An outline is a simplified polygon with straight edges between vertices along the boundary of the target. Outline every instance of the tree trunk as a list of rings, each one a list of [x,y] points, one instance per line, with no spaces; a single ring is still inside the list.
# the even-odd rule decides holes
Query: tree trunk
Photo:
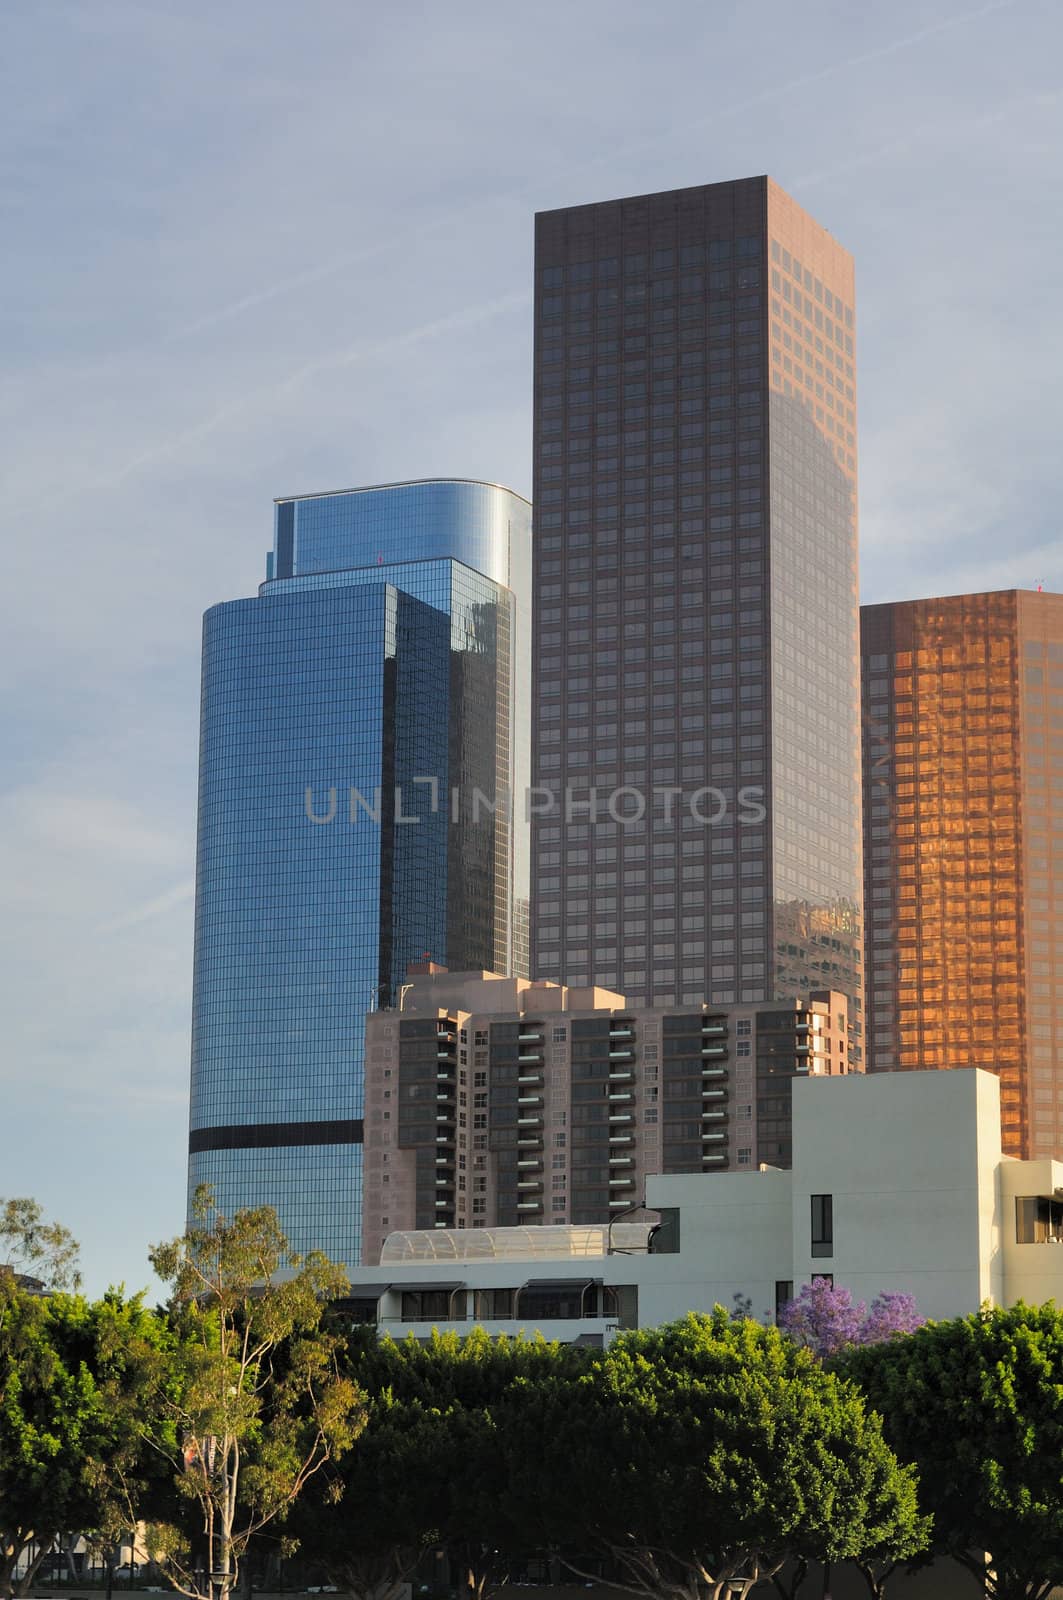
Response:
[[[77,1583],[79,1578],[74,1555],[75,1537],[68,1533],[62,1542],[69,1578],[72,1583]]]
[[[997,1572],[987,1569],[985,1577],[985,1591],[990,1600],[1047,1600],[1055,1586],[1051,1580],[1012,1572]]]
[[[53,1541],[52,1538],[43,1539],[38,1543],[37,1552],[20,1581],[15,1592],[20,1596],[26,1596],[35,1581],[37,1573]]]
[[[508,1581],[508,1563],[505,1556],[478,1544],[460,1546],[457,1553],[462,1575],[461,1586],[466,1600],[487,1600]]]
[[[796,1600],[808,1571],[808,1564],[806,1560],[800,1558],[795,1564],[794,1569],[788,1581],[784,1580],[780,1572],[772,1575],[771,1581],[774,1587],[783,1600]]]
[[[369,1558],[362,1562],[348,1563],[334,1572],[328,1572],[329,1579],[349,1594],[352,1600],[396,1600],[402,1587],[410,1578],[424,1552],[417,1548],[393,1552],[387,1557],[376,1560]]]

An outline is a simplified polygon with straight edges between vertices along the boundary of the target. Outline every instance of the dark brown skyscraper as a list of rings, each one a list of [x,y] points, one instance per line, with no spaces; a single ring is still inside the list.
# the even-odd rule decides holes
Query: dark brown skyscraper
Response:
[[[1000,1072],[1004,1149],[1015,1156],[1051,1156],[1063,1149],[1063,1083],[1055,1073],[1063,1024],[1063,812],[1052,807],[1063,769],[1063,596],[1012,591],[862,607],[868,1036],[871,1069],[985,1067]]]
[[[554,802],[533,824],[533,971],[547,979],[621,989],[633,1004],[752,1003],[830,987],[850,996],[857,1061],[862,989],[855,482],[854,282],[851,256],[769,179],[762,177],[543,213],[536,224],[534,781]]]

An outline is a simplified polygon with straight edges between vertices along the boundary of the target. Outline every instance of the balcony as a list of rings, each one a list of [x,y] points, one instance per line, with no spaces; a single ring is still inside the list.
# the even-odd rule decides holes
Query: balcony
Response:
[[[523,1170],[539,1172],[543,1172],[543,1162],[538,1156],[533,1157],[519,1158],[517,1162],[517,1168],[519,1172]]]
[[[608,1181],[610,1189],[629,1189],[634,1187],[635,1183],[635,1179],[633,1174],[622,1174],[624,1175],[610,1176]]]
[[[727,1055],[727,1045],[724,1043],[704,1043],[701,1048],[701,1055],[703,1059],[719,1058]]]
[[[719,1121],[726,1120],[728,1116],[727,1110],[702,1110],[701,1117],[702,1122],[711,1121]]]
[[[702,1079],[723,1079],[729,1076],[729,1068],[722,1066],[703,1065],[701,1072]]]
[[[518,1064],[542,1064],[542,1050],[528,1052],[520,1052],[518,1055]]]
[[[630,1061],[633,1057],[633,1049],[629,1046],[614,1048],[610,1048],[608,1052],[608,1057],[610,1061]]]
[[[725,1036],[727,1032],[727,1022],[711,1020],[713,1021],[703,1021],[701,1031],[703,1036]]]
[[[518,1116],[517,1123],[518,1129],[523,1128],[541,1128],[543,1120],[542,1115],[530,1115],[526,1116]]]
[[[608,1097],[610,1106],[619,1105],[633,1102],[634,1097],[631,1091],[623,1088],[614,1090],[610,1088]]]
[[[727,1131],[719,1130],[703,1129],[701,1136],[701,1143],[716,1143],[725,1142],[727,1138]]]
[[[630,1124],[633,1120],[633,1116],[631,1112],[623,1111],[618,1112],[610,1112],[608,1119],[609,1125],[620,1124]]]
[[[715,1088],[703,1086],[701,1094],[703,1103],[708,1100],[718,1101],[727,1099],[727,1091],[722,1088]]]
[[[800,1055],[807,1055],[810,1050],[810,1046],[808,1040],[802,1041],[799,1040],[795,1042],[795,1051]]]
[[[634,1038],[634,1030],[628,1023],[619,1023],[617,1024],[611,1024],[609,1030],[609,1036],[610,1040],[630,1039]]]
[[[519,1200],[517,1204],[517,1208],[518,1213],[530,1213],[536,1211],[541,1211],[543,1207],[541,1198],[532,1200]]]
[[[617,1131],[610,1133],[608,1143],[611,1148],[615,1146],[625,1147],[629,1147],[633,1145],[635,1140],[633,1131]]]
[[[634,1081],[634,1071],[632,1067],[620,1067],[615,1070],[610,1070],[608,1077],[609,1083],[629,1083]]]
[[[530,1073],[523,1073],[519,1074],[517,1079],[518,1087],[542,1087],[544,1083],[544,1074],[541,1067],[537,1070]]]
[[[541,1043],[544,1037],[542,1030],[538,1028],[530,1028],[518,1030],[518,1044],[538,1042]]]
[[[616,1198],[610,1198],[608,1205],[611,1210],[617,1209],[630,1208],[631,1204],[630,1200],[625,1196],[621,1196]]]
[[[634,1166],[634,1160],[633,1156],[625,1154],[614,1154],[610,1153],[608,1162],[610,1169],[622,1168],[630,1168]]]
[[[538,1094],[518,1095],[518,1106],[527,1109],[542,1109],[544,1102],[542,1096]]]
[[[537,1191],[542,1191],[542,1180],[538,1178],[518,1179],[517,1188],[518,1192]]]
[[[808,1032],[810,1025],[809,1020],[800,1020],[795,1021],[795,1030],[799,1032]]]
[[[728,1160],[727,1152],[706,1152],[702,1152],[702,1161],[703,1165],[710,1164],[725,1164]]]
[[[517,1149],[533,1149],[541,1151],[543,1147],[543,1139],[541,1127],[539,1130],[522,1134],[518,1133],[517,1144]]]

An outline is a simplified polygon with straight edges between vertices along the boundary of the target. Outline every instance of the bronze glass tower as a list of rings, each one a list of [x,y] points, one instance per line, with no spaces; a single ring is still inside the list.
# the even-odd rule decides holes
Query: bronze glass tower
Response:
[[[868,1038],[871,1069],[983,1067],[1000,1072],[1004,1150],[1015,1156],[1054,1156],[1063,1146],[1063,1083],[1055,1074],[1063,1025],[1063,806],[1052,808],[1063,770],[1063,597],[1019,590],[862,607]]]
[[[769,179],[760,177],[543,213],[536,222],[535,417],[533,971],[547,979],[620,988],[634,1004],[753,1003],[830,987],[849,996],[857,1061],[861,1008],[861,902],[853,262],[848,253]]]

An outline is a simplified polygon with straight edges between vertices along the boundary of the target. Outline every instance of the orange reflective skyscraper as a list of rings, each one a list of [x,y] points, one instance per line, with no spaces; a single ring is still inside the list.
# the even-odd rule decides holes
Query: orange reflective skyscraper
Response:
[[[1063,1019],[1063,596],[1013,590],[862,607],[867,1038],[870,1069],[987,1067],[1000,1073],[1004,1149],[1017,1156],[1051,1156],[1063,1150],[1063,1081],[1056,1074]]]

